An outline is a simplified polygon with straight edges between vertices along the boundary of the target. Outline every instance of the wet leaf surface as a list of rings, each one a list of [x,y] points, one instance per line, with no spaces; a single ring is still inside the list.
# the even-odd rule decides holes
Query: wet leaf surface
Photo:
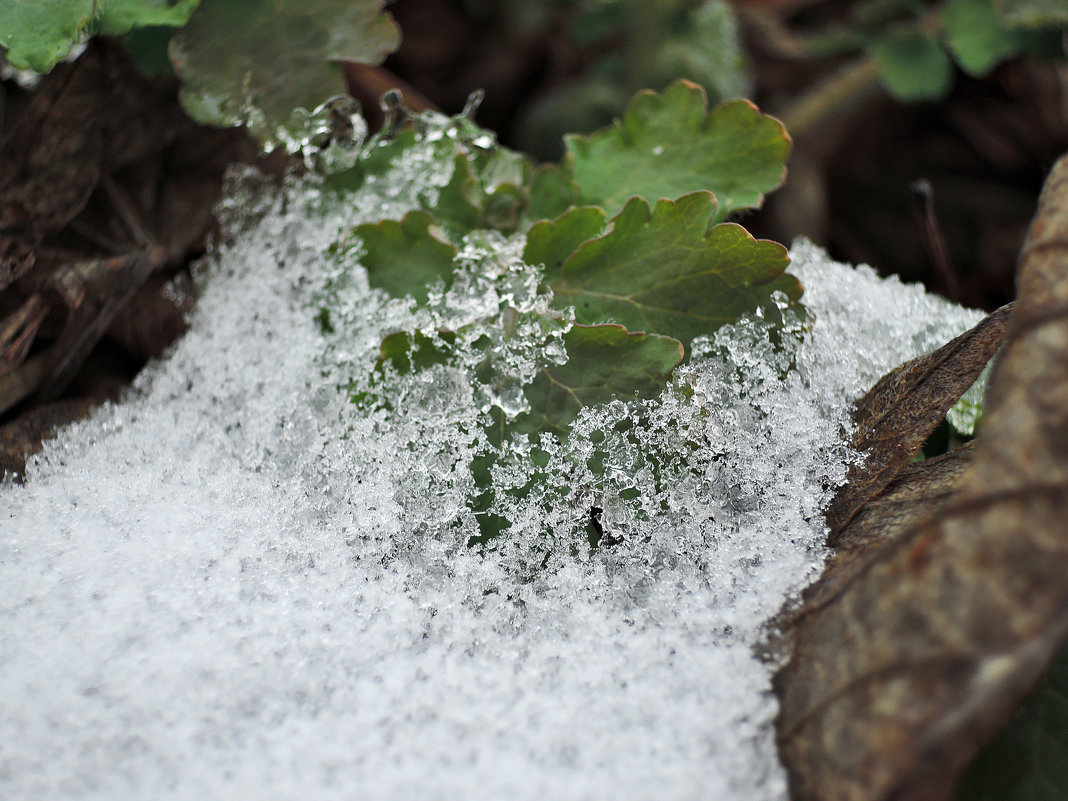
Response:
[[[390,16],[381,12],[382,0],[310,0],[214,0],[200,8],[185,27],[171,40],[169,52],[177,74],[183,80],[182,101],[190,116],[202,123],[221,126],[247,124],[260,139],[271,139],[279,127],[287,123],[294,108],[313,109],[334,95],[344,94],[345,86],[338,61],[377,64],[398,45],[399,33]]]
[[[781,707],[777,725],[778,742],[795,799],[933,799],[946,797],[979,747],[999,729],[1042,674],[1068,634],[1068,463],[1068,234],[1068,160],[1062,158],[1049,178],[1020,261],[1019,295],[990,384],[985,421],[969,465],[949,482],[950,494],[902,532],[857,553],[844,571],[831,571],[805,593],[804,604],[790,626],[793,654],[774,680]]]
[[[673,199],[695,191],[712,191],[718,203],[716,222],[736,211],[761,206],[765,194],[780,186],[786,175],[785,165],[792,143],[780,121],[762,113],[748,100],[729,101],[708,112],[705,90],[687,81],[678,81],[667,88],[662,95],[647,91],[638,94],[628,107],[621,122],[589,136],[566,136],[567,162],[579,187],[579,205],[599,205],[611,216],[620,211],[632,196],[641,196],[653,202],[661,198]]]

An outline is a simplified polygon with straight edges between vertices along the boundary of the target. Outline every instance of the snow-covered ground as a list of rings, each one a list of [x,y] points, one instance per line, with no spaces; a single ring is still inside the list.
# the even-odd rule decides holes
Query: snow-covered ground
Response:
[[[405,304],[367,291],[357,271],[346,296],[341,337],[324,335],[315,320],[332,265],[322,250],[345,224],[399,215],[411,202],[406,188],[383,207],[389,176],[341,208],[296,187],[285,206],[263,195],[265,211],[211,262],[191,329],[168,358],[146,370],[126,399],[61,432],[28,467],[25,485],[0,485],[0,798],[365,799],[785,799],[785,778],[774,751],[769,667],[753,656],[767,618],[819,571],[823,533],[821,512],[851,457],[839,438],[851,403],[886,370],[968,328],[978,317],[862,268],[833,264],[811,243],[794,244],[792,270],[806,286],[809,335],[784,358],[755,318],[719,333],[679,375],[693,393],[670,392],[645,408],[650,427],[640,448],[672,452],[681,430],[693,449],[669,486],[650,491],[663,511],[646,520],[627,496],[600,497],[596,485],[572,496],[603,502],[606,524],[628,533],[626,544],[594,553],[562,544],[540,574],[518,567],[550,526],[582,512],[579,506],[540,520],[534,507],[519,509],[510,545],[483,558],[463,545],[473,530],[466,509],[469,451],[455,424],[479,415],[471,390],[443,373],[406,392],[395,413],[356,410],[336,388],[347,375],[365,375],[379,339],[413,313]],[[629,409],[620,404],[581,418],[572,448],[593,447]],[[629,453],[616,465],[638,487],[644,474]]]

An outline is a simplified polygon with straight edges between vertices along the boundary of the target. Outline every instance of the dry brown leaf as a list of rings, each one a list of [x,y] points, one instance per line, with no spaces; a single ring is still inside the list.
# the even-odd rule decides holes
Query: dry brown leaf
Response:
[[[999,347],[1013,304],[1009,304],[989,315],[976,326],[935,351],[903,364],[883,377],[860,401],[854,414],[856,426],[852,444],[858,450],[866,453],[866,461],[850,470],[847,482],[825,513],[831,532],[828,543],[835,547],[841,532],[866,503],[879,495],[910,460],[915,456],[952,406],[974,382]]]
[[[820,580],[806,595],[805,604],[793,622],[794,652],[774,681],[782,708],[777,722],[779,746],[794,798],[826,801],[947,798],[963,768],[1034,684],[1068,633],[1068,369],[1068,158],[1060,159],[1048,180],[1020,262],[1018,305],[1010,320],[1005,344],[992,375],[984,425],[971,462],[953,483],[955,491],[926,517],[849,568]]]

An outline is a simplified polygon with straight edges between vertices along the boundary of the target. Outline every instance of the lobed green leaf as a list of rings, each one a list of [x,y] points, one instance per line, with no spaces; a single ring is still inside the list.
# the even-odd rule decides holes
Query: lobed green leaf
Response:
[[[796,278],[784,272],[789,262],[786,248],[775,242],[754,239],[743,227],[732,223],[713,224],[717,203],[710,192],[693,192],[674,201],[661,199],[652,210],[643,198],[633,198],[614,220],[606,234],[582,243],[567,259],[558,258],[575,240],[595,229],[594,216],[581,208],[552,223],[544,223],[532,229],[533,243],[528,245],[527,259],[545,264],[545,277],[558,303],[574,306],[577,322],[584,324],[613,320],[632,330],[667,332],[688,344],[697,335],[707,334],[765,303],[776,290],[796,301],[803,291]],[[553,250],[554,239],[561,241],[557,250]]]
[[[368,280],[371,286],[384,289],[396,297],[412,296],[420,303],[427,303],[430,289],[439,279],[447,285],[454,274],[454,261],[457,251],[455,247],[437,236],[432,227],[436,221],[426,211],[416,210],[408,213],[401,221],[387,220],[376,223],[367,223],[356,226],[352,232],[362,240],[366,252],[362,261],[368,272]]]
[[[780,121],[762,113],[748,100],[736,100],[721,104],[709,113],[704,89],[688,81],[677,81],[661,95],[648,91],[639,93],[627,108],[621,123],[588,136],[566,136],[566,162],[579,189],[578,204],[600,206],[610,215],[616,214],[632,196],[673,199],[694,191],[712,191],[719,202],[717,222],[738,210],[760,207],[765,194],[779,187],[785,178],[785,164],[792,142]]]

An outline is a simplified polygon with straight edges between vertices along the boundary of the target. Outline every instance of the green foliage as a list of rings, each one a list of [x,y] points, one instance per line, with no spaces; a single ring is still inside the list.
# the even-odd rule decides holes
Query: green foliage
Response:
[[[956,61],[963,71],[975,77],[981,77],[987,74],[994,66],[1018,52],[1022,41],[1017,34],[1004,26],[990,0],[951,0],[942,11],[940,16],[947,45]]]
[[[637,94],[620,123],[589,136],[567,136],[567,163],[579,188],[579,204],[601,206],[610,215],[619,211],[630,197],[637,195],[653,201],[663,198],[675,198],[690,192],[712,190],[719,204],[717,222],[737,210],[760,207],[764,194],[779,187],[785,177],[785,165],[792,143],[779,120],[762,114],[752,103],[742,100],[725,103],[709,112],[705,92],[690,81],[677,81],[661,95],[648,91]]]
[[[1056,52],[1063,54],[1059,32],[1051,26],[1068,22],[1068,5],[1063,0],[1005,3],[995,0],[947,0],[939,6],[908,21],[899,21],[872,36],[867,47],[881,68],[881,78],[888,91],[903,101],[937,100],[947,96],[953,84],[953,62],[969,75],[981,78],[999,64],[1023,52],[1043,53],[1048,50],[1048,33],[1057,39]]]
[[[183,84],[180,97],[189,115],[203,123],[221,126],[244,125],[267,143],[276,143],[277,129],[292,126],[295,109],[312,110],[345,89],[338,61],[345,60],[377,64],[399,44],[399,33],[391,18],[381,12],[382,0],[208,0],[170,43],[170,58]]]
[[[184,25],[201,0],[112,0],[106,3],[88,0],[0,0],[0,44],[7,50],[6,57],[18,69],[31,69],[45,74],[69,54],[73,44],[85,34],[121,35],[139,27],[164,25],[175,26]]]
[[[184,26],[202,0],[110,0],[106,2],[98,2],[97,33],[104,35],[123,35],[134,29],[149,26]]]
[[[0,43],[6,50],[6,59],[16,68],[47,72],[68,55],[73,44],[92,19],[95,9],[94,0],[36,0],[32,3],[21,0],[0,0]]]
[[[949,58],[937,39],[912,26],[902,26],[890,30],[877,38],[871,46],[871,53],[880,66],[883,83],[891,94],[903,101],[937,100],[947,94],[952,86],[952,66]]]
[[[415,198],[419,207],[400,219],[358,226],[331,249],[341,257],[357,246],[371,285],[427,306],[432,285],[450,287],[464,270],[464,285],[490,282],[504,306],[451,326],[392,333],[383,340],[374,374],[352,395],[355,402],[374,408],[392,408],[387,397],[379,397],[393,376],[437,368],[467,369],[477,393],[489,400],[484,429],[488,449],[471,465],[476,492],[471,502],[485,543],[508,528],[508,521],[495,515],[492,473],[496,459],[514,436],[536,445],[547,435],[563,441],[582,407],[621,398],[649,397],[662,391],[692,340],[757,309],[780,311],[771,295],[782,292],[790,303],[801,297],[801,284],[786,272],[787,250],[777,243],[756,240],[738,224],[717,222],[730,211],[759,205],[764,194],[780,184],[790,143],[781,125],[746,102],[729,103],[709,112],[702,89],[682,80],[660,96],[643,92],[630,107],[625,125],[569,142],[572,151],[562,164],[534,168],[529,159],[500,146],[466,114],[449,119],[433,114],[398,116],[399,122],[362,145],[355,166],[326,177],[326,183],[341,194],[376,180],[394,165],[415,163],[448,174],[439,191]],[[493,267],[476,276],[462,255],[488,235],[526,234],[522,260],[540,281],[543,301],[512,307],[514,268]],[[534,371],[518,374],[508,355],[513,350],[536,354]],[[651,164],[647,154],[666,147],[679,153]],[[529,484],[506,491],[514,497],[528,497]]]
[[[547,263],[545,277],[559,305],[574,306],[576,322],[586,324],[606,320],[618,321],[632,329],[669,332],[688,344],[696,336],[707,334],[767,301],[772,291],[782,290],[794,301],[802,295],[799,281],[783,273],[789,260],[785,247],[775,242],[755,240],[743,227],[729,222],[712,226],[717,204],[710,192],[693,192],[674,201],[661,199],[652,211],[644,197],[633,197],[613,221],[607,234],[583,243],[561,263],[558,257]],[[568,217],[562,219],[562,238],[569,241],[575,238]],[[542,255],[535,251],[526,253],[527,258]]]
[[[164,76],[173,78],[174,72],[167,55],[167,49],[175,29],[168,26],[149,26],[133,30],[123,38],[123,43],[133,62],[140,72],[148,77]]]
[[[982,751],[967,771],[958,792],[958,801],[1061,801],[1068,787],[1068,644],[1060,650],[1046,676],[1023,705],[1017,710],[1012,719]]]
[[[409,295],[424,305],[428,300],[428,290],[440,281],[449,284],[454,268],[453,263],[457,249],[434,234],[434,218],[425,211],[415,210],[410,212],[400,221],[386,220],[378,223],[357,226],[353,232],[361,239],[365,252],[363,263],[368,272],[370,286],[381,288],[398,297]]]
[[[748,68],[732,6],[723,0],[582,0],[571,4],[571,29],[562,33],[566,41],[588,53],[600,55],[574,80],[564,83],[534,104],[525,116],[519,132],[524,147],[543,157],[558,157],[560,137],[567,131],[590,131],[610,123],[634,93],[645,88],[661,89],[681,76],[702,85],[716,101],[750,95],[751,89]]]

